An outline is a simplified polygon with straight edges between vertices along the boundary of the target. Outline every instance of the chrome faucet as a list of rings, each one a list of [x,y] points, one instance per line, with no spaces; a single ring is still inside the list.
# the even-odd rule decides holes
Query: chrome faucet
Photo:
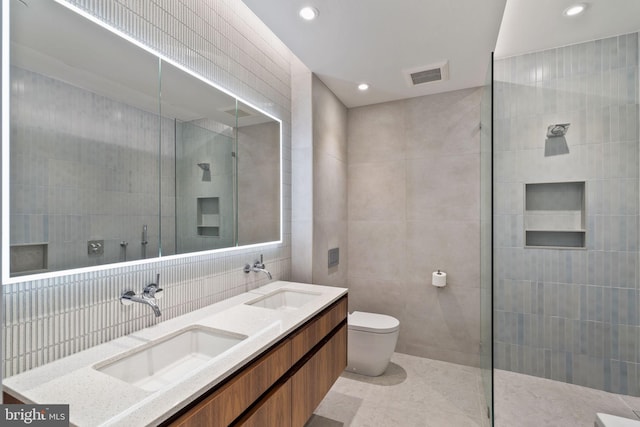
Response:
[[[265,265],[263,261],[263,256],[261,253],[260,258],[260,260],[256,260],[252,266],[249,264],[245,264],[244,271],[247,274],[252,271],[255,272],[262,272],[266,274],[271,281],[272,277],[271,273],[267,270],[266,271]]]
[[[120,299],[121,304],[126,305],[130,305],[135,302],[144,304],[150,306],[154,312],[155,316],[158,317],[162,315],[156,301],[163,296],[163,289],[159,287],[160,274],[157,274],[156,279],[156,283],[152,283],[146,286],[141,294],[137,296],[134,291],[130,290],[125,291],[121,294]]]

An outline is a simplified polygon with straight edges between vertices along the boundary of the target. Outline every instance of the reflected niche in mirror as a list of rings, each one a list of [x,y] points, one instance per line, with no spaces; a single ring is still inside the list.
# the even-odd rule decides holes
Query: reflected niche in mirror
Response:
[[[181,253],[232,246],[235,244],[234,214],[234,191],[233,161],[234,145],[233,128],[213,122],[202,121],[176,122],[176,252]]]
[[[18,5],[11,8],[10,237],[10,276],[14,276],[108,264],[174,254],[276,241],[281,238],[280,122],[245,104],[239,108],[237,99],[192,74],[165,61],[55,2],[34,2],[28,7]]]

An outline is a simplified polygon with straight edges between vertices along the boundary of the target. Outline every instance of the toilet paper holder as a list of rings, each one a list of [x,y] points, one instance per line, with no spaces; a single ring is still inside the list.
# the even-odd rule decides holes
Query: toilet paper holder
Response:
[[[432,273],[432,285],[440,288],[446,286],[446,278],[447,274],[439,269],[437,271]]]

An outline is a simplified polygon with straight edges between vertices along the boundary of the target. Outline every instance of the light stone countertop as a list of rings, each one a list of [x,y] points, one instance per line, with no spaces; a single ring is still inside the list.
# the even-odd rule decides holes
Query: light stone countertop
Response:
[[[347,288],[342,288],[282,281],[275,281],[262,287],[99,345],[3,380],[4,391],[25,403],[50,404],[70,404],[70,423],[76,426],[139,426],[156,425],[169,418],[188,404],[238,370],[264,351],[347,293]],[[157,391],[147,391],[94,369],[95,365],[133,353],[144,345],[190,326],[203,326],[244,335],[248,337],[178,382]],[[243,304],[282,288],[317,293],[317,297],[295,310],[276,310]]]

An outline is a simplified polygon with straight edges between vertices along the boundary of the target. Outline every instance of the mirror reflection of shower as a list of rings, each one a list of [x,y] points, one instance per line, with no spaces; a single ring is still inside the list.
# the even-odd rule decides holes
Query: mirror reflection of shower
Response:
[[[200,163],[196,164],[203,170],[202,179],[202,181],[210,182],[211,178],[210,163],[206,163],[202,162],[204,163]]]
[[[141,257],[142,259],[146,259],[146,250],[148,242],[147,234],[147,225],[145,224],[144,223],[142,231],[141,248]]]

